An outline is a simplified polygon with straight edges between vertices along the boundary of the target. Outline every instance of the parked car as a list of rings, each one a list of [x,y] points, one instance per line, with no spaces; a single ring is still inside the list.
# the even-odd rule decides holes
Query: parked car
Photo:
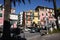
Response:
[[[31,29],[27,28],[25,28],[26,33],[27,32],[31,31]]]
[[[32,33],[39,32],[39,28],[35,27],[33,27],[29,29],[31,29],[30,33],[31,32]]]
[[[35,33],[35,28],[31,28],[31,32],[30,30],[31,33]]]

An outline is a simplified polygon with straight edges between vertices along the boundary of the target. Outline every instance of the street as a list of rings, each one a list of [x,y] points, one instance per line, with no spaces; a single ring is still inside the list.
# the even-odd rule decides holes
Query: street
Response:
[[[60,33],[50,34],[41,36],[40,33],[25,33],[25,38],[28,40],[60,40]],[[19,35],[22,37],[23,34]]]
[[[22,33],[17,36],[21,36],[17,38],[19,40],[21,39],[22,40],[60,40],[60,33],[48,34],[41,36],[40,33],[34,33],[24,32],[26,33]],[[26,39],[22,39],[23,38],[24,38]],[[16,39],[15,39],[15,40],[16,40]]]

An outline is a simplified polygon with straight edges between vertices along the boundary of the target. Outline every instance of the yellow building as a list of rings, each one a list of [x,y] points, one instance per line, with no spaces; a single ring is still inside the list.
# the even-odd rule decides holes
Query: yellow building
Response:
[[[38,12],[35,11],[34,13],[34,17],[33,22],[35,22],[37,25],[39,21],[39,16]]]

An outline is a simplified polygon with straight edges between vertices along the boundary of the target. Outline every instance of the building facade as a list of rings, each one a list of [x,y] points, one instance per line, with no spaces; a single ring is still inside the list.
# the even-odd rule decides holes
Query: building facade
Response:
[[[40,16],[38,11],[34,11],[33,22],[36,22],[34,23],[38,25],[40,20],[39,16]]]
[[[55,19],[53,15],[54,15],[54,9],[45,7],[39,6],[37,6],[35,10],[30,10],[26,12],[23,12],[19,15],[21,16],[20,19],[20,23],[24,24],[25,27],[32,27],[33,22],[34,23],[40,26],[41,25],[48,25],[52,23],[56,24],[55,23],[56,19]],[[23,16],[22,17],[22,15],[23,15]]]
[[[0,4],[0,27],[3,27],[4,19],[4,6],[3,8],[2,4]],[[15,14],[15,9],[13,7],[11,10],[11,14]],[[16,27],[16,23],[12,24]],[[11,21],[11,20],[10,19],[10,21]]]
[[[0,27],[2,27],[4,22],[4,10],[2,5],[0,3]]]
[[[23,12],[20,12],[18,15],[18,21],[20,26],[22,26],[23,22]]]
[[[40,24],[43,25],[47,24],[48,26],[48,23],[53,23],[51,22],[55,23],[56,19],[52,16],[54,15],[54,10],[51,8],[44,7],[40,6],[37,6],[35,10],[39,12],[40,18]]]
[[[33,13],[35,13],[31,10],[27,12],[25,12],[25,23],[27,27],[31,27],[32,22],[34,14],[33,16]]]

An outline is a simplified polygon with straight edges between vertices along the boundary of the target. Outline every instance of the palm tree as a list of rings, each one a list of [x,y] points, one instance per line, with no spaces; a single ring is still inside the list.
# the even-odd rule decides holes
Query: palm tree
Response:
[[[14,3],[14,6],[17,6],[15,4],[16,2],[21,3],[21,0],[7,0],[9,1],[5,0],[4,0],[4,4],[5,12],[4,16],[5,20],[9,20],[9,15],[11,12],[11,3]],[[25,1],[23,0],[22,1],[25,5]],[[28,0],[29,2],[30,4],[30,0]]]
[[[54,10],[55,15],[54,16],[56,19],[56,24],[58,29],[58,20],[57,16],[56,5],[56,0],[46,0],[44,1],[53,2]]]
[[[16,2],[21,3],[22,1],[25,5],[25,0],[4,0],[4,10],[5,8],[4,13],[4,20],[3,33],[3,38],[6,37],[6,38],[10,37],[10,26],[9,15],[11,12],[11,3],[15,4],[13,5],[16,6],[15,2],[16,4]],[[30,0],[28,0],[29,2],[30,4]]]

